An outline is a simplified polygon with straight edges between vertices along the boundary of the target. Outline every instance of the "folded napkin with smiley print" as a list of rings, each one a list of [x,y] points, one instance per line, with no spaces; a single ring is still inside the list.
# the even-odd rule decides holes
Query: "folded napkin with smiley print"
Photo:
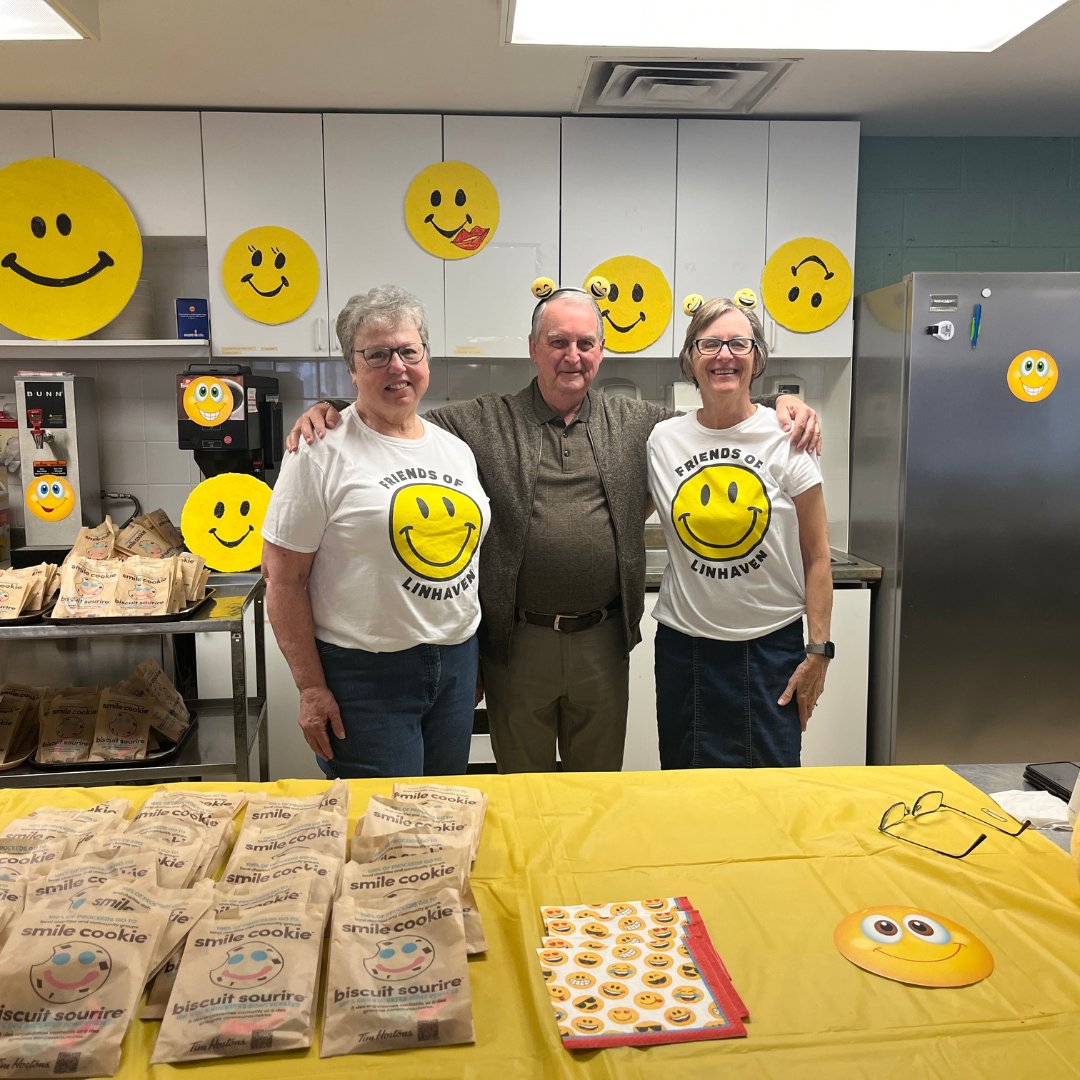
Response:
[[[574,1050],[746,1036],[744,1021],[749,1015],[707,933],[698,911],[683,897],[602,904],[541,908],[547,933],[537,954],[564,1047]]]

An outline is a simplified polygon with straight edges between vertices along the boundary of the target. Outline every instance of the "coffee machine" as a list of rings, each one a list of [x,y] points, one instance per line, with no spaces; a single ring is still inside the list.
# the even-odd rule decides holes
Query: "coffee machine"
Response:
[[[85,376],[40,373],[15,375],[15,385],[26,548],[70,549],[83,525],[97,525],[102,519],[97,417],[93,379]]]
[[[180,448],[194,451],[195,459],[205,479],[224,473],[244,473],[263,479],[280,466],[283,438],[281,405],[278,396],[279,381],[271,376],[255,375],[247,365],[193,363],[177,379],[178,440]]]

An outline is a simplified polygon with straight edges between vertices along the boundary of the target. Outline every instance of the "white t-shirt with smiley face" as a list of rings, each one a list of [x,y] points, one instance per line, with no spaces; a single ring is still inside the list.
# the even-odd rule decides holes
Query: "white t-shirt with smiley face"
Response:
[[[654,614],[657,621],[690,636],[726,640],[752,640],[790,624],[805,611],[805,583],[794,498],[821,482],[821,472],[813,456],[793,449],[774,411],[757,405],[754,415],[736,426],[720,430],[704,427],[693,413],[665,420],[655,427],[648,441],[648,486],[661,521],[669,556]]]
[[[489,502],[479,482],[473,453],[462,440],[431,424],[424,424],[424,436],[414,441],[375,433],[350,406],[342,415],[342,423],[309,446],[302,442],[296,455],[286,455],[262,528],[263,538],[291,551],[315,553],[308,586],[316,637],[331,644],[374,652],[396,652],[422,644],[458,645],[474,634],[480,618],[478,587],[479,546],[490,522]]]

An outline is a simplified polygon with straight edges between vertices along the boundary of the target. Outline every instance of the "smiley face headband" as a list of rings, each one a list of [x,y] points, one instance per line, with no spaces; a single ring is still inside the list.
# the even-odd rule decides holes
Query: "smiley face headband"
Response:
[[[759,318],[756,314],[759,299],[751,288],[741,288],[732,296],[731,301],[737,309],[749,316],[753,313],[751,320],[752,328],[755,320]],[[693,293],[684,297],[682,307],[684,314],[692,320],[707,301],[701,294]],[[757,344],[754,370],[752,378],[756,379],[764,373],[768,354]],[[690,381],[697,385],[687,361],[681,361],[684,373]]]
[[[531,283],[530,290],[538,302],[533,310],[532,323],[534,329],[538,327],[540,314],[548,303],[559,296],[573,294],[587,296],[596,304],[607,297],[611,284],[602,276],[594,275],[586,281],[584,288],[572,287],[559,287],[551,277],[538,277]]]

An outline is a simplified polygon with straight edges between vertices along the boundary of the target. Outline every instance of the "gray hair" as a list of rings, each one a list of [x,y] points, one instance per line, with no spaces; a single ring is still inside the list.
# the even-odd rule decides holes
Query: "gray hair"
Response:
[[[597,334],[599,343],[604,340],[602,317],[598,306],[594,297],[584,289],[572,288],[558,288],[550,296],[542,300],[535,306],[532,317],[531,336],[535,342],[539,339],[540,326],[543,314],[549,304],[556,300],[566,300],[576,302],[591,307],[595,314],[597,322]]]
[[[423,305],[419,299],[401,287],[392,284],[371,289],[368,293],[354,295],[349,299],[337,318],[336,331],[343,355],[350,371],[355,371],[354,346],[356,335],[361,326],[369,324],[391,327],[405,320],[411,321],[417,328],[422,342],[426,345],[429,339],[427,316]]]
[[[718,318],[730,311],[736,311],[745,316],[751,326],[756,354],[752,380],[760,377],[765,372],[768,355],[768,347],[761,322],[755,313],[729,298],[720,297],[704,301],[693,315],[686,333],[684,344],[679,356],[681,372],[685,378],[695,386],[699,386],[693,371],[692,355],[694,341],[701,337],[708,326]]]

